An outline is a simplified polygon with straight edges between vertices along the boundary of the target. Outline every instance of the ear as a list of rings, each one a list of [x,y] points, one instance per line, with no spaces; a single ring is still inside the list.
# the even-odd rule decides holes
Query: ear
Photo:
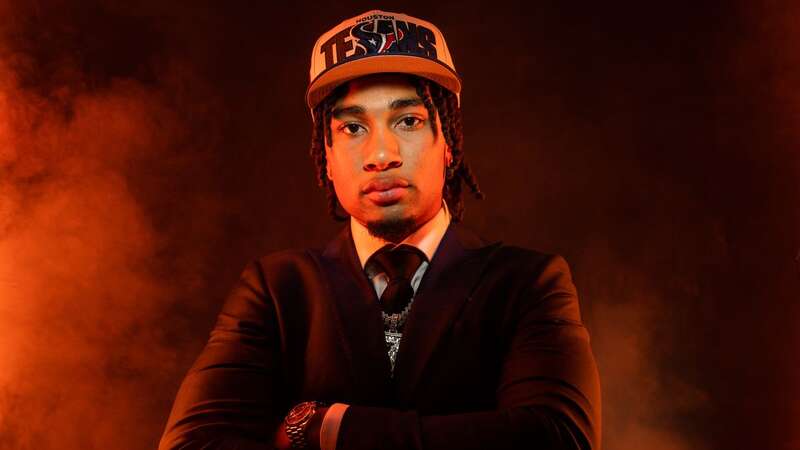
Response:
[[[449,145],[447,145],[445,151],[445,167],[449,167],[452,162],[452,153],[451,149]]]

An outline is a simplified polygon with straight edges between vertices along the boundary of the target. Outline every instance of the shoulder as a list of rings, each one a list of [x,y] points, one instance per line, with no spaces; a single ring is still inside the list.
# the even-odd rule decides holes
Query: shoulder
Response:
[[[539,249],[529,248],[501,243],[493,256],[496,261],[501,262],[505,261],[509,265],[523,266],[524,270],[538,272],[555,268],[566,271],[569,271],[569,266],[565,258],[561,254],[548,252]]]
[[[488,258],[487,271],[492,274],[494,279],[536,291],[547,291],[555,288],[572,292],[575,290],[569,264],[562,255],[535,248],[529,248],[483,237],[462,225],[458,226],[459,237],[466,242],[471,242],[473,246],[481,246],[492,250],[486,253]]]
[[[288,248],[271,252],[251,260],[249,266],[254,266],[263,273],[266,278],[279,277],[293,273],[303,272],[317,266],[321,250],[316,248]]]
[[[527,285],[534,291],[547,291],[557,287],[562,290],[573,291],[575,290],[569,265],[564,257],[559,254],[545,252],[540,250],[511,245],[501,245],[494,254],[491,262],[496,270],[506,272],[509,277],[517,280],[521,283]]]
[[[477,233],[470,228],[462,224],[457,224],[454,230],[466,249],[484,248],[491,247],[489,254],[490,264],[511,271],[519,271],[528,273],[535,272],[540,272],[548,268],[556,268],[567,271],[569,267],[564,257],[559,254],[545,251],[540,249],[523,247],[495,239],[489,239]]]
[[[246,263],[242,271],[241,278],[264,285],[268,285],[277,280],[288,280],[314,271],[317,265],[315,255],[321,254],[318,249],[309,248],[305,249],[299,248],[290,248],[273,251],[251,259]]]

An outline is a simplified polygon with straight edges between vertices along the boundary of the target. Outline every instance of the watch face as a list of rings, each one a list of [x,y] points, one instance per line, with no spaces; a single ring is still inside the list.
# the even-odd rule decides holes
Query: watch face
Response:
[[[310,402],[304,402],[293,407],[289,412],[285,420],[287,425],[295,425],[300,423],[308,417],[314,410],[314,404]]]

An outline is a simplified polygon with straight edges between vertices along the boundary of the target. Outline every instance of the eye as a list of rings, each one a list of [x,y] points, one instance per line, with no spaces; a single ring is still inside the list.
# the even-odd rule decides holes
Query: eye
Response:
[[[356,123],[346,123],[339,127],[339,130],[344,133],[350,135],[354,135],[363,134],[359,132],[365,128],[361,125]]]
[[[411,130],[419,128],[424,122],[424,120],[418,117],[414,116],[408,116],[403,118],[399,121],[399,125],[403,128],[407,130]]]

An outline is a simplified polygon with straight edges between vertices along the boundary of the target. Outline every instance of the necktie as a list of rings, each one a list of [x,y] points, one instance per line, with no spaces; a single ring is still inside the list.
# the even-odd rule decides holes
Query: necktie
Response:
[[[410,245],[404,244],[396,247],[388,244],[373,255],[369,260],[375,262],[387,274],[389,281],[380,298],[381,307],[386,314],[396,314],[401,312],[409,303],[414,294],[411,284],[411,279],[423,261],[427,259],[426,255],[420,250]]]

